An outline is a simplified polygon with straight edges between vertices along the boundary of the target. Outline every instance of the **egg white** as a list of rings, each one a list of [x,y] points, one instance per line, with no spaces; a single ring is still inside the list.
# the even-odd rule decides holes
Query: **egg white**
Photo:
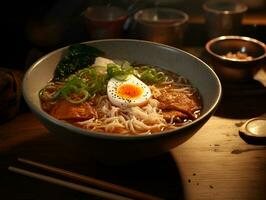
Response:
[[[107,94],[109,99],[113,105],[120,107],[125,107],[140,106],[145,105],[152,94],[150,88],[143,82],[133,75],[129,75],[129,77],[124,81],[120,81],[114,78],[112,78],[108,81],[107,88]],[[130,84],[135,86],[136,87],[141,88],[141,94],[136,97],[132,98],[128,97],[126,98],[118,93],[117,89],[123,85],[124,84]]]

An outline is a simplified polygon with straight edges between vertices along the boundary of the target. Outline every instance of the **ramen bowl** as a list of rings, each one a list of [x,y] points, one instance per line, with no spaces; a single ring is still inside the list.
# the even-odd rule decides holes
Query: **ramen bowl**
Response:
[[[210,56],[210,61],[214,69],[218,75],[222,80],[229,81],[247,81],[253,78],[253,74],[257,71],[261,62],[265,61],[266,53],[266,45],[262,42],[253,38],[242,36],[221,36],[210,40],[206,43],[205,48]]]
[[[188,53],[176,48],[161,44],[147,41],[124,39],[107,39],[86,42],[83,43],[95,47],[105,52],[107,57],[114,59],[122,59],[130,62],[143,63],[161,67],[162,68],[186,77],[194,87],[198,89],[203,102],[203,108],[201,116],[192,122],[173,130],[166,131],[145,135],[123,135],[102,133],[90,131],[76,127],[63,121],[57,120],[42,110],[39,99],[38,93],[52,78],[55,67],[66,51],[68,46],[54,51],[41,58],[30,67],[24,76],[23,85],[23,95],[26,102],[32,111],[36,116],[50,132],[67,143],[78,149],[84,150],[84,158],[92,156],[96,159],[105,163],[117,164],[134,161],[151,157],[165,153],[183,143],[193,136],[199,128],[203,126],[216,110],[221,97],[221,84],[215,72],[204,62]]]

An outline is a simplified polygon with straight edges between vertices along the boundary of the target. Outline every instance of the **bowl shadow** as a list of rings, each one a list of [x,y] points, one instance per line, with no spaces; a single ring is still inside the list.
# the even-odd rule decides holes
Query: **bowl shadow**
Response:
[[[235,94],[229,93],[231,94],[225,94],[222,98],[220,103],[214,115],[217,116],[228,118],[241,119],[246,119],[260,116],[266,112],[266,89],[262,89],[262,91],[258,91],[258,94],[251,95],[249,94],[237,95],[236,91]],[[233,92],[232,90],[229,92]]]

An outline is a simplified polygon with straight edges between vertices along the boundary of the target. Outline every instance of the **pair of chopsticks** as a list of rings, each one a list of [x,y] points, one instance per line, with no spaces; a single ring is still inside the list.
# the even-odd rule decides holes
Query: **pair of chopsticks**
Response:
[[[77,181],[96,186],[105,190],[101,190],[82,185],[76,183],[63,180],[38,173],[33,172],[24,169],[11,166],[8,167],[8,170],[19,174],[34,178],[51,183],[65,187],[71,189],[85,193],[108,199],[119,200],[131,200],[135,199],[156,200],[162,200],[162,198],[157,197],[138,191],[104,181],[76,173],[55,167],[37,162],[21,158],[18,158],[18,161],[44,170],[70,178]],[[105,191],[107,190],[112,191],[113,193]]]

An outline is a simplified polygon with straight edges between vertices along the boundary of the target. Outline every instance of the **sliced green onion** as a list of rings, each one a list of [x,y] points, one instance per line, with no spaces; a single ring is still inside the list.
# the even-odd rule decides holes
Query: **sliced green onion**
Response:
[[[134,73],[133,67],[128,65],[128,64],[121,66],[120,66],[116,64],[108,64],[107,67],[107,74],[109,78],[114,78],[121,81],[127,80],[127,79],[129,75]]]
[[[81,92],[83,95],[84,96],[80,99],[78,99],[76,100],[71,98],[71,96],[65,96],[65,99],[71,103],[75,104],[79,104],[84,102],[88,99],[89,95],[88,91],[83,89],[79,91],[79,95]]]
[[[41,98],[43,100],[54,100],[58,94],[58,88],[52,83],[51,83],[47,85],[42,89],[40,90],[39,94],[39,98]],[[55,90],[51,93],[49,93],[48,90]]]
[[[167,76],[162,72],[156,70],[155,68],[147,66],[139,66],[135,68],[137,76],[138,77],[143,81],[146,83],[151,84],[155,84],[166,80],[167,78]]]

